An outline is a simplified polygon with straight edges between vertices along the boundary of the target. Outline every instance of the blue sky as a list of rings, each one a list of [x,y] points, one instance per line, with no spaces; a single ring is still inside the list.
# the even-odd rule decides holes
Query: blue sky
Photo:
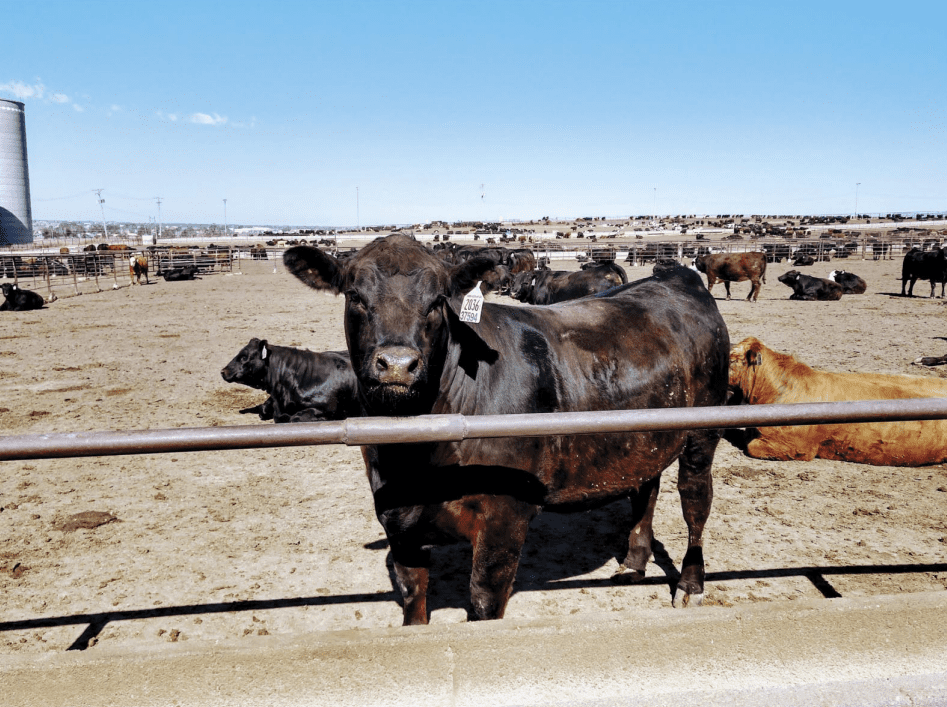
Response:
[[[940,2],[732,2],[289,2],[141,2],[0,0],[5,30],[0,56],[0,97],[25,102],[33,219],[99,219],[94,189],[101,189],[110,221],[145,221],[158,214],[155,197],[160,195],[162,221],[213,223],[234,223],[339,226],[448,220],[704,213],[852,213],[877,212],[947,209],[947,4]]]

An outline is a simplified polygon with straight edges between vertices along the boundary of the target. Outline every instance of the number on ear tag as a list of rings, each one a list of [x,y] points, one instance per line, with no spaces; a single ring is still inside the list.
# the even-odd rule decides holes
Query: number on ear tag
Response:
[[[461,321],[475,323],[480,322],[484,298],[480,290],[480,280],[477,285],[468,293],[464,296],[459,317]]]

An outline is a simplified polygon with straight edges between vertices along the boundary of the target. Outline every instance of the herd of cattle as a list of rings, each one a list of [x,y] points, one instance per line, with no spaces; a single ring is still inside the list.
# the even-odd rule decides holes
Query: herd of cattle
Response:
[[[286,269],[308,287],[345,296],[343,321],[348,351],[313,352],[251,339],[221,371],[222,379],[266,392],[263,403],[239,411],[279,423],[430,414],[493,415],[947,396],[947,381],[918,377],[817,371],[751,337],[731,347],[728,330],[710,290],[721,281],[730,300],[730,282],[750,281],[749,301],[755,302],[766,279],[767,253],[696,254],[689,268],[672,259],[658,259],[650,277],[629,283],[624,269],[614,261],[585,263],[580,271],[555,271],[529,250],[440,244],[430,249],[406,234],[377,238],[361,250],[333,255],[309,244],[292,247],[283,254]],[[703,532],[712,499],[711,465],[722,430],[669,431],[369,445],[362,449],[377,516],[387,535],[406,624],[427,624],[430,546],[466,540],[473,548],[470,584],[472,619],[502,618],[510,595],[528,525],[540,511],[577,512],[623,498],[631,498],[630,534],[623,564],[625,581],[643,580],[653,541],[652,523],[662,471],[677,460],[679,492],[689,540],[672,603],[700,604],[704,590]],[[832,459],[870,464],[911,466],[947,462],[947,420],[760,428],[726,435],[750,457],[779,460]],[[793,268],[779,277],[793,300],[836,300],[867,291],[865,280],[837,269],[827,278],[810,277]],[[941,248],[908,251],[902,265],[902,295],[911,297],[918,278],[942,287],[947,281],[947,257]],[[4,282],[1,310],[22,311],[44,307],[42,295]],[[470,318],[464,303],[478,289],[512,297],[530,307],[487,302]],[[133,252],[128,257],[130,282],[149,282],[148,258]],[[193,279],[197,268],[183,267],[165,279]],[[918,359],[927,366],[944,360]]]
[[[354,416],[407,416],[448,413],[478,415],[930,397],[947,396],[947,381],[920,377],[820,372],[749,337],[731,348],[727,327],[709,290],[717,280],[728,283],[750,280],[752,301],[765,281],[765,254],[703,255],[687,268],[676,262],[657,262],[651,277],[630,283],[616,263],[591,263],[580,272],[558,273],[535,261],[528,251],[482,248],[428,248],[406,235],[378,238],[360,251],[335,256],[308,245],[291,248],[283,255],[286,269],[308,287],[343,295],[347,351],[311,352],[253,339],[220,371],[224,380],[265,391],[265,402],[240,411],[279,423],[342,419]],[[465,541],[473,546],[470,592],[471,619],[492,619],[504,616],[529,521],[541,511],[575,512],[627,497],[632,501],[627,554],[623,562],[625,580],[643,580],[653,538],[652,523],[662,471],[676,460],[688,543],[672,603],[700,604],[704,585],[702,534],[712,498],[711,466],[721,430],[692,430],[366,446],[362,449],[377,516],[387,535],[407,625],[428,623],[427,598],[431,545]],[[833,459],[871,464],[911,466],[947,462],[947,420],[761,428],[727,433],[727,438],[751,457],[779,460]],[[835,299],[866,291],[864,279],[838,270],[827,279],[811,278],[793,269],[778,279],[794,289],[790,299]],[[462,318],[465,300],[479,285],[538,306],[482,305],[478,319]],[[904,283],[918,277],[943,282],[947,273],[909,253],[904,262]]]

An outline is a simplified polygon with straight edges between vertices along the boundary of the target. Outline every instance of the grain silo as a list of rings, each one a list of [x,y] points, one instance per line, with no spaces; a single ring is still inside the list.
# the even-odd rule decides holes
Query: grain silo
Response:
[[[18,243],[32,243],[33,239],[26,138],[24,104],[16,101],[0,99],[0,247]]]

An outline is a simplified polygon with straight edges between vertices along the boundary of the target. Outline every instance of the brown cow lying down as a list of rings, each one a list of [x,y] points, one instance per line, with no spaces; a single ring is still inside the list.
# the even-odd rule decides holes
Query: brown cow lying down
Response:
[[[771,350],[756,338],[750,337],[731,348],[729,378],[730,390],[747,404],[776,404],[940,397],[947,397],[947,380],[888,374],[831,372],[816,370],[788,355]],[[804,426],[770,427],[747,430],[746,438],[739,444],[750,457],[775,460],[811,460],[815,457],[876,465],[915,466],[947,462],[947,420],[860,423],[834,423]]]

